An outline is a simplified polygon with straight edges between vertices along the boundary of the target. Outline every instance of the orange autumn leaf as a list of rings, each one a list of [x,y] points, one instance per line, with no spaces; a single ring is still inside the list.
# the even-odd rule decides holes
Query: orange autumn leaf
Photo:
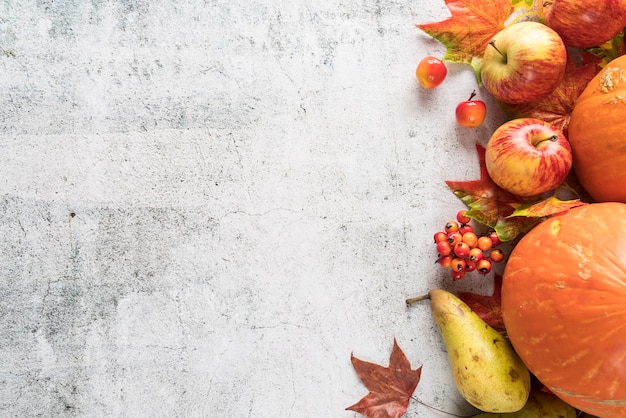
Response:
[[[413,370],[407,358],[395,340],[388,367],[384,367],[376,364],[363,361],[351,355],[351,361],[357,374],[370,392],[357,403],[345,409],[351,410],[370,418],[400,418],[405,414],[411,397],[420,380],[422,367]]]
[[[420,29],[445,45],[447,49],[444,60],[467,63],[471,63],[473,58],[482,58],[484,50],[495,34],[505,27],[505,23],[515,10],[510,0],[444,0],[452,16],[444,21],[415,25]]]

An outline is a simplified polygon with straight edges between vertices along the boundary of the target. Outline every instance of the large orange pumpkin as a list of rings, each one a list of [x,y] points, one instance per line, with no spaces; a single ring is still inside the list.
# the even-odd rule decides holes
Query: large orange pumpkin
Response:
[[[568,126],[568,135],[573,155],[573,168],[582,185],[597,202],[612,201],[626,202],[626,54],[610,62],[592,79],[577,100]]]
[[[565,214],[549,218],[534,228],[518,242],[512,251],[503,275],[502,296],[502,308],[504,323],[512,344],[528,368],[544,385],[569,404],[591,414],[606,418],[626,418],[626,204],[614,202],[588,204],[572,209]]]

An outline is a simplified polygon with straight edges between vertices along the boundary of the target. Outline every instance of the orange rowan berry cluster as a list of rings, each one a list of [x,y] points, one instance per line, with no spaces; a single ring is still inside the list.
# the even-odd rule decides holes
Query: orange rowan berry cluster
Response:
[[[457,212],[456,220],[451,220],[446,223],[443,230],[434,234],[434,239],[438,255],[437,261],[442,267],[451,269],[451,275],[454,280],[462,280],[468,272],[476,271],[484,275],[491,271],[493,263],[498,263],[503,261],[505,257],[501,249],[497,248],[501,243],[497,233],[493,231],[485,235],[477,235],[470,223],[470,218],[465,215],[465,210]]]

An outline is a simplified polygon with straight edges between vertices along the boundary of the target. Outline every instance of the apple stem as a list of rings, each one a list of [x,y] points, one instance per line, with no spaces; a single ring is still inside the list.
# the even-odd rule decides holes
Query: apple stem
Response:
[[[474,90],[473,90],[468,100],[469,101],[471,101],[476,95],[476,91]]]
[[[430,296],[427,294],[423,295],[422,295],[406,299],[406,303],[407,305],[411,305],[414,303],[425,300],[430,299]]]
[[[547,1],[546,1],[541,5],[544,7],[545,7],[549,6],[553,4],[553,2]]]
[[[506,55],[500,50],[499,50],[495,44],[495,39],[488,43],[503,57],[506,59]]]
[[[554,134],[544,139],[541,139],[535,143],[533,144],[536,146],[537,146],[543,142],[547,141],[556,142],[558,139],[558,135]]]

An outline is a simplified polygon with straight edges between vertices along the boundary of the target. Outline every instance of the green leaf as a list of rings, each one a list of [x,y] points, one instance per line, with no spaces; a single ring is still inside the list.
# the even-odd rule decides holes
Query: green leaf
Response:
[[[538,202],[530,201],[532,202],[524,202],[518,205],[514,206],[515,208],[514,212],[508,218],[519,217],[543,218],[565,212],[572,208],[586,204],[579,199],[563,200],[558,199],[556,196],[551,196]]]

